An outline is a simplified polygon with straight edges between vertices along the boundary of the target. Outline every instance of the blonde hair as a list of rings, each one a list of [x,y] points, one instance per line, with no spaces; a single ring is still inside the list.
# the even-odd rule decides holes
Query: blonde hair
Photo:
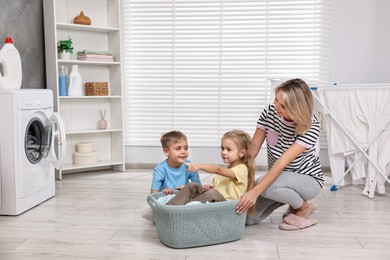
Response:
[[[289,114],[290,118],[296,123],[296,127],[295,134],[301,134],[308,130],[311,126],[312,120],[313,108],[314,104],[312,92],[306,82],[298,78],[289,80],[281,84],[275,88],[275,95],[282,91],[282,98],[283,96],[284,105]]]
[[[169,148],[170,145],[174,143],[178,143],[179,141],[183,140],[187,143],[187,139],[186,135],[179,131],[174,131],[176,130],[165,133],[161,136],[160,141],[163,148]]]
[[[245,149],[244,157],[240,158],[241,163],[245,164],[248,170],[248,182],[247,191],[251,190],[254,186],[255,182],[255,162],[252,153],[252,143],[251,138],[248,134],[241,130],[235,129],[224,134],[221,139],[230,138],[237,146],[239,150],[241,149]],[[254,213],[255,209],[255,205],[249,209],[248,214],[251,215]]]

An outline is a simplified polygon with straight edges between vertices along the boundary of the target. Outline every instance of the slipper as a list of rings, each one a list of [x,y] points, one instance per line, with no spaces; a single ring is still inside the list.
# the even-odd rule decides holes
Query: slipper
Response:
[[[292,225],[297,227],[300,229],[306,228],[316,224],[318,220],[314,219],[306,219],[293,214],[289,214],[282,220],[289,225]]]
[[[312,204],[309,204],[310,212],[310,214],[313,214],[316,209],[318,208],[318,204],[314,203],[310,203]],[[288,214],[293,213],[293,209],[290,205],[289,207],[286,211],[286,212],[283,213],[282,218],[285,218]]]
[[[300,228],[297,226],[291,225],[286,223],[286,222],[282,222],[284,223],[279,224],[279,229],[289,231],[299,230]]]
[[[283,213],[282,218],[284,218],[289,214],[293,212],[293,209],[290,205],[287,210]]]
[[[291,231],[303,229],[311,226],[315,224],[316,223],[312,224],[308,224],[308,226],[301,227],[299,226],[289,224],[285,222],[284,222],[280,224],[279,225],[279,229],[287,231]],[[313,221],[311,223],[315,222],[317,221],[313,219],[309,219],[309,221]]]

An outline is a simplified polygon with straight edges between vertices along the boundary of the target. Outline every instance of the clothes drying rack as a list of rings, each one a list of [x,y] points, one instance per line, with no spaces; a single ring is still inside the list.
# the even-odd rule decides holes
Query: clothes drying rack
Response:
[[[368,161],[375,169],[379,173],[380,173],[387,182],[390,183],[390,181],[383,170],[378,166],[377,162],[374,162],[367,152],[383,133],[389,128],[390,122],[387,122],[383,128],[379,130],[372,140],[368,143],[366,147],[361,146],[351,133],[343,125],[334,115],[329,109],[322,98],[320,97],[313,91],[313,95],[316,100],[321,106],[323,110],[329,117],[331,122],[335,123],[343,132],[350,140],[361,153],[347,169],[341,177],[335,181],[333,186],[329,190],[334,191],[338,189],[340,183],[344,178],[347,173],[349,173],[359,160],[361,160],[364,156]],[[313,90],[319,90],[329,88],[352,88],[373,87],[377,87],[390,88],[390,84],[360,84],[358,85],[354,84],[352,85],[346,85],[324,86],[314,86],[310,88]],[[370,198],[373,198],[374,196],[375,187],[371,187],[371,189],[366,188],[362,193]],[[372,176],[368,175],[366,182],[371,182]]]
[[[390,121],[386,123],[384,128],[379,131],[374,138],[370,141],[366,147],[362,147],[356,140],[354,137],[343,125],[330,110],[324,101],[321,97],[317,95],[316,91],[320,91],[327,88],[357,88],[373,86],[378,87],[390,88],[390,84],[360,84],[336,85],[331,85],[309,82],[311,81],[306,81],[309,85],[315,100],[320,106],[324,113],[329,119],[333,123],[335,123],[350,140],[361,153],[345,171],[343,175],[334,181],[334,183],[329,190],[335,191],[339,188],[341,188],[340,184],[344,179],[345,175],[349,173],[359,160],[361,160],[364,156],[368,161],[383,178],[390,184],[390,181],[383,170],[379,167],[377,163],[373,161],[367,153],[369,149],[378,139],[389,127]],[[362,193],[372,199],[374,196],[375,187],[367,188],[367,184]],[[368,175],[366,178],[366,182],[372,182],[372,176]],[[281,82],[284,80],[276,79],[270,79],[274,84],[277,82]]]

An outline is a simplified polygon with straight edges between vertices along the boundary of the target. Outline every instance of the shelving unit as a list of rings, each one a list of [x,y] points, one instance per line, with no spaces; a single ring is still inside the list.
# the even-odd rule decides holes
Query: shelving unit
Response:
[[[47,88],[52,89],[54,96],[55,111],[59,112],[63,119],[66,130],[67,152],[65,163],[61,169],[56,172],[56,178],[61,179],[63,173],[93,170],[100,168],[110,168],[120,171],[125,171],[123,132],[123,119],[122,78],[120,28],[120,0],[44,0],[44,13],[45,35]],[[83,83],[88,82],[108,82],[109,88],[109,96],[59,96],[58,72],[61,65],[65,66],[69,73],[73,64],[78,64]],[[82,142],[92,142],[98,158],[98,164],[83,166],[73,164],[73,155],[76,145]],[[105,50],[111,51],[114,57],[114,62],[77,60],[77,51],[86,50],[98,51]],[[57,56],[57,41],[68,37],[72,39],[74,50],[70,60],[60,60]],[[91,25],[85,25],[73,24],[73,18],[79,15],[81,11],[92,20]],[[100,118],[98,113],[99,109],[106,110],[107,129],[103,130],[98,129],[97,124]]]

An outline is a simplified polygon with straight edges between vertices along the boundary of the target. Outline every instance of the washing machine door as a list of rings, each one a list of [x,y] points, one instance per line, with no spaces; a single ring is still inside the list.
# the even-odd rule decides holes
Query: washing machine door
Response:
[[[53,113],[48,123],[45,128],[45,137],[44,135],[45,142],[43,143],[47,144],[43,147],[43,156],[51,160],[54,165],[55,169],[60,169],[63,163],[66,153],[66,143],[65,128],[62,119],[58,113]]]

